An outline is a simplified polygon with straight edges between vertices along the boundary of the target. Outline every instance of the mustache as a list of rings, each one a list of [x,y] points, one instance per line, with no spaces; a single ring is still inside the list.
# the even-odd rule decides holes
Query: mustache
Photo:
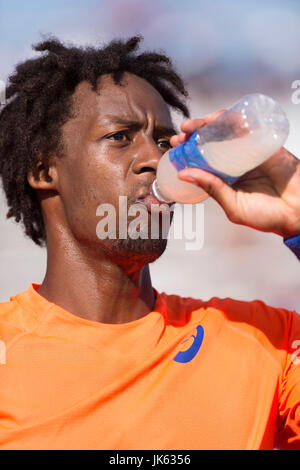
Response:
[[[127,196],[127,201],[128,207],[131,205],[135,204],[137,200],[138,194],[141,189],[144,190],[145,193],[150,194],[152,182],[148,183],[142,182],[138,182],[133,185],[128,195]]]

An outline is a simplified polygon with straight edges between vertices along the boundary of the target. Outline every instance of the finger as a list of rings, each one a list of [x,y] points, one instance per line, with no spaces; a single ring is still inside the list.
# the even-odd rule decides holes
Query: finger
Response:
[[[192,133],[196,130],[200,128],[213,120],[219,116],[225,110],[220,110],[213,113],[207,115],[203,118],[191,119],[186,120],[182,122],[181,127],[182,132],[176,135],[172,136],[170,140],[170,144],[174,147],[181,144],[187,140],[188,140]]]
[[[178,145],[179,145],[187,140],[190,136],[190,134],[188,134],[181,132],[183,133],[181,133],[177,135],[172,136],[170,140],[170,144],[174,147]]]
[[[198,118],[196,119],[189,119],[184,121],[181,125],[181,130],[184,131],[180,133],[171,137],[170,142],[173,147],[179,145],[188,140],[192,133],[196,130],[207,124],[208,121],[204,118]]]
[[[196,119],[189,119],[182,122],[180,127],[181,127],[182,132],[186,134],[192,134],[196,129],[200,128],[206,124],[208,122],[203,118],[198,118]]]
[[[182,122],[181,126],[181,130],[185,133],[187,133],[192,134],[196,129],[200,128],[205,125],[212,121],[222,114],[224,111],[223,109],[207,115],[203,118],[193,119],[189,119]]]
[[[204,189],[212,198],[216,200],[223,209],[229,219],[233,222],[238,223],[239,217],[237,199],[237,192],[230,186],[217,176],[207,171],[196,168],[188,168],[178,172],[179,179],[196,184]]]
[[[221,109],[217,111],[216,111],[205,116],[204,119],[208,122],[209,122],[215,119],[220,116],[220,115],[226,111],[225,109]]]

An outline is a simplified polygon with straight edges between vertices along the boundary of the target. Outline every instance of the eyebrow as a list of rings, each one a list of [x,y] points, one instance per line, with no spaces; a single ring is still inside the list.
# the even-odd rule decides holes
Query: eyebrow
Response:
[[[113,124],[117,124],[124,125],[129,128],[133,130],[138,130],[142,127],[142,123],[138,121],[119,118],[117,117],[112,117],[114,118],[109,118],[109,123]],[[154,131],[155,134],[170,136],[177,134],[178,132],[173,126],[169,127],[168,126],[158,125],[159,126],[155,126]]]

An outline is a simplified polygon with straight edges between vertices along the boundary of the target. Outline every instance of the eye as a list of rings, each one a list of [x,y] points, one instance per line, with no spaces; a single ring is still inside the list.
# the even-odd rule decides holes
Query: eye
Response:
[[[107,137],[110,138],[108,139],[119,141],[124,141],[124,142],[128,140],[129,138],[127,132],[123,131],[119,131]]]
[[[158,141],[158,144],[159,148],[160,148],[165,151],[169,150],[171,147],[171,145],[169,140],[160,140],[162,141]]]

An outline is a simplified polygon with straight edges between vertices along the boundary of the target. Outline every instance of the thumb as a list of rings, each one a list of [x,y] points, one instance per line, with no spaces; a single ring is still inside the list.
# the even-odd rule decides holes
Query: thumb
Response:
[[[205,190],[223,209],[230,220],[235,221],[238,215],[237,198],[237,192],[220,178],[214,174],[204,170],[196,168],[189,168],[178,171],[178,176],[181,180],[196,184]]]

